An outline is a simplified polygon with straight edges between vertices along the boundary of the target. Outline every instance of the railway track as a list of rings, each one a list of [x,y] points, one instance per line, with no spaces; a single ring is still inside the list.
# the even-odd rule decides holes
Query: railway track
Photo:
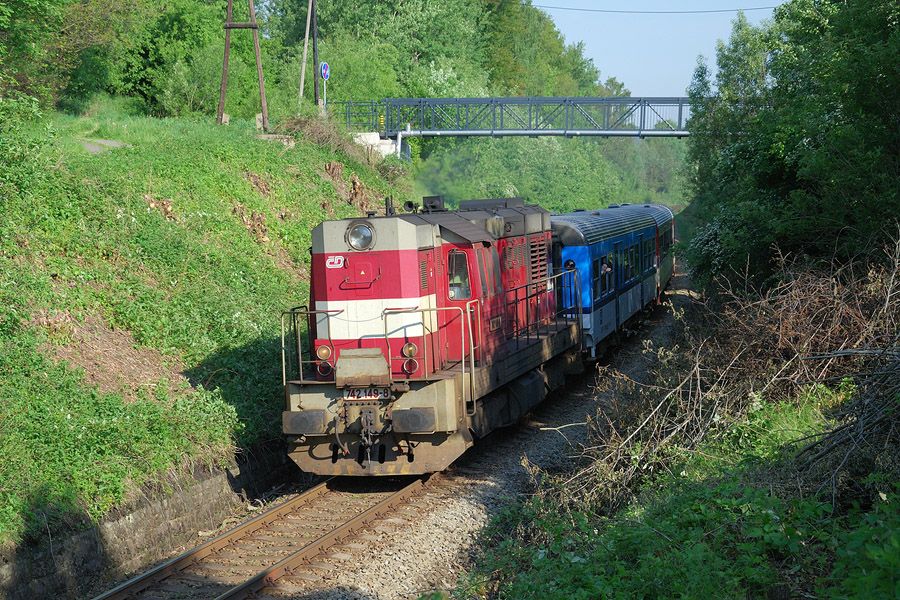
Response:
[[[387,517],[425,487],[428,476],[402,482],[390,479],[343,480],[336,478],[325,481],[287,502],[251,519],[224,533],[97,596],[95,600],[138,599],[142,600],[237,599],[268,593],[278,594],[280,587],[303,581],[312,560],[326,552],[340,552],[341,548],[353,549],[359,545],[352,539],[360,531]]]

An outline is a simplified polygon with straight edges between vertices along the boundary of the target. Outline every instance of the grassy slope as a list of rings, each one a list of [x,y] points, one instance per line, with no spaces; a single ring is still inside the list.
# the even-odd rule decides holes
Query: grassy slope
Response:
[[[0,246],[0,456],[0,541],[17,539],[31,528],[79,517],[97,518],[126,498],[129,490],[187,461],[212,461],[236,441],[243,446],[277,436],[280,409],[279,316],[282,309],[305,301],[308,286],[304,276],[312,227],[326,216],[325,205],[338,215],[355,213],[321,174],[326,161],[341,160],[346,181],[354,173],[377,195],[391,191],[373,170],[301,140],[294,149],[254,139],[252,129],[239,123],[223,129],[202,121],[134,118],[105,105],[101,116],[75,118],[61,115],[52,116],[53,142],[43,150],[29,192],[4,198]],[[71,333],[87,316],[99,316],[113,328],[130,331],[138,345],[156,349],[180,365],[196,386],[173,393],[164,384],[128,403],[118,393],[103,393],[84,384],[83,373],[51,359],[48,345],[72,343]],[[260,241],[233,211],[237,204],[264,215],[270,242]],[[84,137],[125,141],[127,147],[90,155],[81,145]],[[148,200],[171,200],[172,216],[148,205]],[[264,194],[248,180],[248,172],[260,177],[270,191]]]

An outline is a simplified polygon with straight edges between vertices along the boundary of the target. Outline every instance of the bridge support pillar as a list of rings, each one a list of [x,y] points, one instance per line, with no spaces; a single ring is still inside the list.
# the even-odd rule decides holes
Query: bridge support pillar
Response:
[[[353,134],[353,139],[355,143],[377,152],[380,156],[385,157],[393,155],[399,156],[394,140],[390,139],[381,139],[379,132],[364,132]]]

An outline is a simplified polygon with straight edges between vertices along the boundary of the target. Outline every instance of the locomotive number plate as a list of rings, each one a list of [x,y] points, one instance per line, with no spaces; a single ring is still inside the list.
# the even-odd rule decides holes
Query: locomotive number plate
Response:
[[[351,400],[389,400],[391,397],[390,390],[386,388],[369,387],[371,388],[347,388],[343,389],[343,398]]]

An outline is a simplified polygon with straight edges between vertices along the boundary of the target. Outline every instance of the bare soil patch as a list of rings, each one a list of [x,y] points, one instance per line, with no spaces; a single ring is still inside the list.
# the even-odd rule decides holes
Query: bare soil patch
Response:
[[[264,214],[254,211],[250,211],[240,203],[236,203],[233,208],[232,212],[239,218],[247,230],[256,238],[258,242],[265,244],[271,241],[268,235],[268,228],[266,224],[266,218]]]
[[[232,211],[241,221],[246,229],[261,244],[265,247],[265,252],[273,258],[278,268],[287,272],[296,280],[307,280],[310,274],[304,264],[295,262],[281,245],[271,243],[265,214],[247,209],[244,205],[236,202]],[[293,217],[293,213],[285,208],[278,213],[278,218],[283,221]],[[270,194],[269,187],[258,188],[261,194]],[[265,182],[260,179],[257,183],[261,186],[266,186]]]
[[[355,173],[351,174],[349,188],[343,176],[344,165],[337,161],[332,161],[325,164],[324,171],[324,178],[332,183],[337,194],[341,198],[350,205],[354,206],[362,213],[371,211],[377,199],[376,195],[366,187]]]
[[[145,201],[150,209],[159,211],[168,221],[176,221],[177,217],[174,212],[173,205],[173,201],[170,199],[158,199],[148,193],[143,196],[144,201]]]
[[[152,394],[158,385],[166,385],[172,395],[190,386],[182,373],[183,365],[176,359],[162,354],[155,350],[139,346],[130,332],[123,330],[113,330],[100,316],[92,315],[79,322],[66,311],[52,314],[42,311],[33,319],[33,323],[46,329],[52,337],[66,336],[68,340],[63,343],[47,343],[44,348],[47,353],[57,359],[84,370],[86,383],[96,386],[104,393],[121,393],[126,400],[134,401],[140,389]]]
[[[264,197],[269,197],[272,192],[270,185],[259,175],[249,171],[244,173],[244,177],[254,188],[258,193]]]

